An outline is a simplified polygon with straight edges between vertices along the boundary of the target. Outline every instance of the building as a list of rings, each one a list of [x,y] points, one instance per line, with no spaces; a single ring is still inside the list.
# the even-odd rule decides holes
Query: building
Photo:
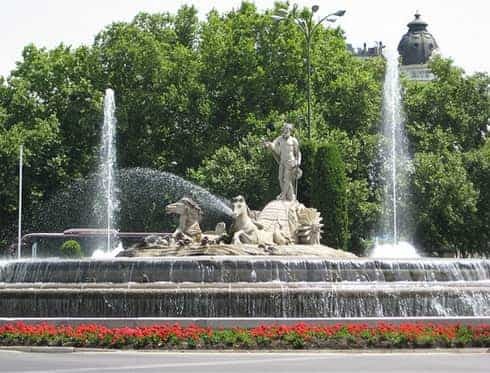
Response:
[[[400,71],[411,79],[424,81],[428,80],[432,80],[434,76],[428,67],[427,64],[431,56],[438,52],[438,46],[434,36],[427,31],[428,23],[421,19],[421,14],[417,10],[414,20],[407,24],[408,28],[407,33],[402,36],[398,46],[398,51],[400,55],[400,60],[401,64]]]
[[[382,54],[382,50],[384,47],[383,43],[380,41],[373,46],[368,48],[367,43],[363,43],[363,48],[354,48],[351,44],[347,44],[347,49],[354,55],[358,57],[362,57],[363,58],[381,56]]]
[[[407,33],[402,36],[398,46],[398,51],[400,55],[400,72],[412,80],[424,81],[428,81],[435,78],[427,64],[429,60],[434,54],[438,53],[438,45],[434,37],[427,30],[428,23],[423,20],[419,12],[417,11],[413,20],[407,24],[408,29]],[[354,48],[351,44],[347,44],[347,49],[354,55],[361,58],[366,58],[382,56],[382,51],[385,46],[381,41],[369,48],[365,42],[362,48]]]

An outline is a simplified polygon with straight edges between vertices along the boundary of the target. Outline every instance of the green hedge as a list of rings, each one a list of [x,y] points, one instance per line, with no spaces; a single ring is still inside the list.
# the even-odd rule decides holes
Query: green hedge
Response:
[[[335,144],[327,143],[321,143],[314,150],[313,160],[309,177],[311,184],[311,205],[319,210],[323,218],[324,228],[323,243],[329,246],[339,249],[346,249],[349,238],[348,224],[347,187],[347,180],[344,163],[342,159],[338,148]]]

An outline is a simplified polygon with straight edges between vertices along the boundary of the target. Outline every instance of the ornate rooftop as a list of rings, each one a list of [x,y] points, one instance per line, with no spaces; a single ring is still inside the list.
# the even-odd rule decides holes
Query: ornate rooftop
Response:
[[[408,28],[408,32],[403,36],[398,46],[398,51],[401,57],[401,61],[402,65],[407,65],[426,64],[432,54],[438,47],[436,40],[427,30],[427,23],[421,17],[420,13],[417,10],[414,20],[407,24]]]

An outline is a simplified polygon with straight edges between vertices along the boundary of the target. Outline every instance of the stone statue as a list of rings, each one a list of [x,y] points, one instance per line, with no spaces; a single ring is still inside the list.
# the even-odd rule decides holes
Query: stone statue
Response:
[[[272,232],[261,231],[261,227],[251,218],[250,211],[243,195],[232,198],[233,216],[234,221],[231,230],[233,237],[232,243],[235,244],[273,244],[273,237]]]
[[[188,239],[194,242],[201,241],[202,232],[199,223],[202,216],[202,211],[198,204],[192,199],[187,197],[183,197],[178,201],[166,206],[166,213],[179,215],[179,224],[173,235],[174,238],[183,239]]]
[[[290,240],[281,231],[279,224],[275,224],[270,230],[266,230],[262,224],[252,219],[250,215],[250,210],[243,196],[238,196],[233,198],[232,202],[233,206],[233,215],[234,221],[231,230],[233,236],[232,243],[236,245],[244,244],[267,245],[272,245],[276,244],[283,245],[290,243]]]
[[[278,197],[279,200],[292,201],[296,201],[296,196],[297,180],[301,177],[302,173],[300,168],[301,160],[301,154],[298,141],[291,134],[293,129],[293,125],[289,123],[285,123],[283,127],[281,136],[277,137],[273,142],[265,142],[264,144],[266,148],[271,149],[273,155],[279,166],[279,180],[281,191],[281,193]]]

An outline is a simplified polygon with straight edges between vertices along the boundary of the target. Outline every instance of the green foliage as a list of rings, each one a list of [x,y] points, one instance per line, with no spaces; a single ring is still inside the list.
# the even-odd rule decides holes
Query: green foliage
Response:
[[[173,170],[183,175],[187,167],[196,166],[206,153],[208,143],[204,139],[209,130],[209,113],[210,103],[206,95],[206,89],[200,78],[201,62],[196,50],[177,41],[181,38],[184,44],[193,43],[193,30],[197,25],[192,24],[195,11],[184,7],[175,18],[167,14],[140,14],[130,23],[115,23],[96,36],[94,51],[98,55],[103,68],[98,79],[115,89],[116,95],[119,151],[118,158],[121,166],[128,167],[138,166],[165,169],[172,162],[177,162],[177,168]],[[189,145],[183,147],[183,140]]]
[[[307,206],[312,206],[312,186],[315,181],[316,177],[314,162],[314,156],[316,152],[317,146],[317,141],[311,141],[307,140],[300,143],[300,149],[302,156],[302,161],[301,168],[303,171],[303,175],[298,181],[298,194],[297,199]]]
[[[324,135],[327,142],[337,144],[344,164],[347,177],[347,195],[349,230],[350,235],[349,250],[355,253],[363,255],[366,249],[366,241],[373,237],[374,232],[381,210],[381,194],[379,188],[371,182],[372,176],[376,171],[376,161],[377,156],[379,139],[378,135],[363,133],[358,133],[352,136],[348,134],[345,130],[337,129],[331,129]]]
[[[483,255],[488,255],[490,252],[490,164],[490,142],[488,139],[484,146],[478,149],[473,150],[465,154],[465,167],[467,171],[469,179],[471,180],[476,191],[478,191],[478,198],[476,204],[476,212],[470,222],[465,222],[471,230],[470,236],[471,238],[467,248],[472,254]]]
[[[423,137],[438,129],[442,129],[446,135],[452,137],[454,145],[465,151],[481,146],[484,141],[483,135],[490,115],[490,98],[488,94],[488,87],[490,83],[490,77],[485,74],[476,74],[472,76],[466,76],[461,69],[454,67],[451,61],[440,57],[435,57],[430,64],[430,66],[437,79],[427,83],[411,81],[405,81],[406,92],[404,98],[405,109],[407,114],[407,125],[410,136],[410,142],[416,151],[426,151],[421,145],[427,144]]]
[[[385,61],[381,58],[358,59],[347,51],[342,30],[319,27],[312,41],[312,139],[306,140],[306,53],[303,34],[293,22],[274,22],[271,16],[275,9],[259,12],[254,4],[245,1],[238,9],[222,14],[212,11],[200,22],[194,6],[184,6],[175,13],[139,13],[132,21],[112,23],[99,33],[91,46],[72,48],[62,44],[50,50],[30,45],[25,47],[22,58],[6,80],[0,77],[0,208],[0,245],[4,246],[14,238],[17,198],[17,168],[19,144],[24,144],[25,154],[24,182],[24,204],[27,215],[57,191],[94,171],[101,126],[103,92],[108,87],[115,89],[118,121],[118,167],[149,167],[188,176],[212,192],[228,197],[243,193],[252,208],[260,208],[279,193],[276,164],[260,143],[277,135],[272,127],[286,120],[295,124],[303,156],[304,177],[299,181],[299,200],[309,206],[315,206],[320,188],[332,187],[335,193],[341,190],[339,214],[323,211],[324,218],[341,221],[337,229],[327,220],[326,233],[332,245],[363,254],[367,242],[373,235],[381,210],[381,186],[376,184],[378,132]],[[466,75],[448,60],[438,57],[429,64],[437,79],[430,82],[404,81],[404,100],[410,149],[413,157],[412,202],[415,239],[420,247],[430,252],[464,255],[488,255],[490,249],[489,146],[485,136],[490,115],[489,78],[487,74]],[[316,160],[315,149],[325,143],[337,145],[344,167],[327,170]],[[317,169],[326,174],[318,177]]]
[[[443,253],[448,252],[454,255],[467,255],[471,238],[469,222],[473,220],[477,205],[478,193],[475,189],[465,170],[461,154],[447,152],[442,154],[430,153],[417,153],[414,160],[415,172],[412,179],[413,203],[413,209],[416,231],[416,243],[427,250]]]
[[[321,120],[316,123],[316,131],[319,136],[325,136],[329,128],[336,128],[344,130],[350,136],[357,134],[373,133],[377,131],[377,125],[380,117],[382,97],[380,93],[384,70],[384,60],[380,58],[366,59],[358,59],[348,52],[339,30],[325,31],[325,35],[319,42],[315,52],[316,64],[313,85],[313,92],[315,92],[315,111],[321,114]]]
[[[224,146],[216,151],[214,155],[208,159],[198,168],[189,172],[189,176],[192,180],[216,193],[230,198],[239,195],[244,195],[249,206],[254,209],[262,209],[265,203],[275,198],[279,191],[277,179],[277,167],[270,153],[264,147],[261,139],[253,136],[247,136],[235,147]]]
[[[324,243],[332,247],[346,250],[349,237],[348,227],[347,200],[347,179],[345,173],[345,167],[341,158],[338,148],[335,144],[328,144],[324,143],[317,146],[313,159],[313,169],[315,174],[311,188],[311,193],[312,205],[318,209],[323,217],[324,231],[323,239]]]
[[[490,175],[488,161],[490,156],[488,141],[485,137],[490,111],[490,97],[488,93],[490,77],[486,74],[465,75],[463,71],[453,66],[450,60],[437,57],[432,60],[430,66],[436,78],[429,82],[405,81],[404,105],[407,116],[406,126],[410,144],[414,157],[414,173],[411,181],[412,187],[412,212],[416,229],[415,236],[418,246],[428,252],[440,255],[488,255],[490,244],[489,234],[490,220],[488,200],[488,184]]]
[[[68,258],[81,258],[83,255],[82,251],[81,246],[77,241],[73,240],[68,240],[63,243],[60,248],[60,253],[61,257]]]

